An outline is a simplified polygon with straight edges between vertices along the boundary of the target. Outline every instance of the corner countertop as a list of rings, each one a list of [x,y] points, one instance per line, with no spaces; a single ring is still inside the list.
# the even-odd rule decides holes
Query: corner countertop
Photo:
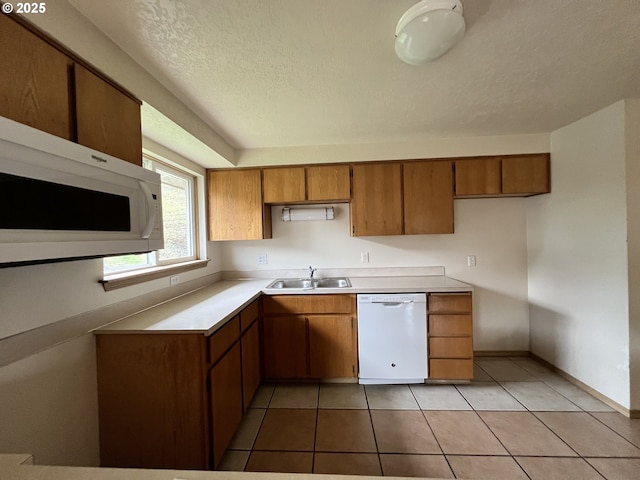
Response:
[[[393,276],[349,277],[352,286],[347,288],[295,289],[270,289],[266,287],[275,279],[233,280],[224,280],[168,301],[110,324],[95,331],[96,334],[169,333],[200,333],[208,336],[212,334],[261,295],[320,294],[404,293],[469,292],[473,290],[472,286],[443,275],[427,275],[423,276]]]

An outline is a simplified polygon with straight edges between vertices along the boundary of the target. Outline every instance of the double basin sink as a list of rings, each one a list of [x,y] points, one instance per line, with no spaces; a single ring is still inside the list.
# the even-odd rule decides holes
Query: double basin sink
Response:
[[[304,289],[327,288],[347,288],[352,286],[348,278],[344,277],[331,277],[329,278],[317,278],[319,279],[309,278],[304,279],[298,278],[287,278],[277,279],[266,287],[272,289]]]

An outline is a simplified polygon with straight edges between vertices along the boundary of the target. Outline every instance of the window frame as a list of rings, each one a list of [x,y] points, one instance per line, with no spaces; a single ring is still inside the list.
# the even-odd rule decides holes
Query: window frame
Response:
[[[183,257],[174,259],[158,261],[157,252],[151,252],[147,255],[155,261],[155,265],[146,265],[141,267],[109,273],[104,273],[104,261],[103,267],[101,283],[105,291],[111,290],[173,275],[195,269],[206,267],[210,261],[206,258],[205,229],[206,221],[204,217],[205,185],[205,178],[204,171],[198,171],[194,168],[168,159],[144,148],[142,156],[155,164],[161,165],[172,173],[175,171],[179,177],[189,178],[191,185],[191,213],[193,254],[189,257]]]

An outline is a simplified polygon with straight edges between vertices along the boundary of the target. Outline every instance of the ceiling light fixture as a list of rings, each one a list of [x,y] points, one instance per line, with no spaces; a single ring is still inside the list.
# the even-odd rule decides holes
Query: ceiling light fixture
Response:
[[[463,8],[460,0],[421,0],[406,11],[400,19],[396,28],[395,50],[397,55],[403,62],[413,65],[423,65],[440,57],[458,42],[465,34],[465,22],[463,16]]]

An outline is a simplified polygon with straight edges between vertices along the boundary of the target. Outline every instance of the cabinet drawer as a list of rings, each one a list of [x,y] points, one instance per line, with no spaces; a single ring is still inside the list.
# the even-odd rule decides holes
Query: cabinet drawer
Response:
[[[469,380],[473,378],[473,359],[431,359],[429,362],[429,367],[428,378],[436,380]]]
[[[467,313],[472,311],[472,300],[471,293],[457,293],[455,294],[430,294],[428,298],[428,307],[429,313]]]
[[[473,329],[472,322],[472,318],[470,314],[459,315],[455,314],[451,315],[429,315],[428,331],[430,336],[468,336],[472,335]]]
[[[278,315],[287,314],[312,314],[355,313],[355,295],[350,295],[284,295],[264,297],[263,299],[264,315],[274,314]]]
[[[240,313],[240,323],[241,331],[245,332],[258,317],[259,313],[258,304],[258,300],[255,300]]]
[[[471,337],[429,337],[429,358],[473,358],[473,343]]]
[[[240,335],[240,323],[239,316],[236,316],[220,329],[210,336],[209,341],[209,360],[212,364],[217,362],[221,357],[238,339]]]

